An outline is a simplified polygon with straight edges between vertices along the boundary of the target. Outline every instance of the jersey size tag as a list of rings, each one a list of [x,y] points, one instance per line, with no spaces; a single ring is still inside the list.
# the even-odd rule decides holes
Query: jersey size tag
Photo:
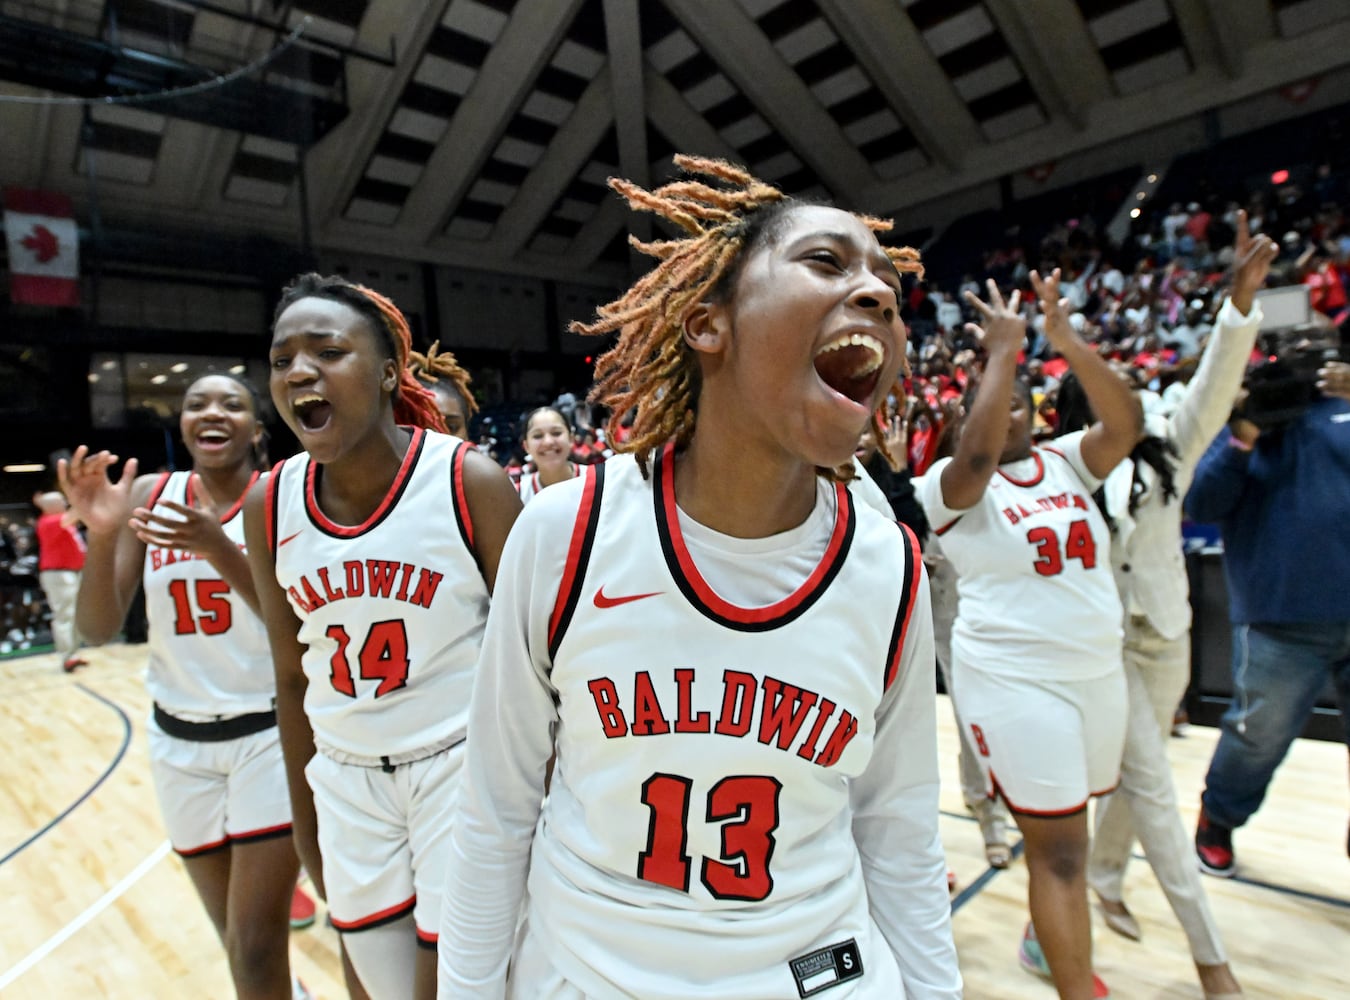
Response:
[[[843,942],[827,946],[809,954],[790,959],[789,964],[801,998],[811,997],[841,983],[861,977],[864,972],[858,947],[854,938]]]

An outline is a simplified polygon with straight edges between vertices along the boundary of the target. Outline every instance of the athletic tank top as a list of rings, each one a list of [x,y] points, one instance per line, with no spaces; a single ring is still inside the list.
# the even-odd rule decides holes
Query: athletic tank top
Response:
[[[143,572],[150,653],[146,684],[153,700],[169,713],[196,721],[271,710],[274,702],[275,680],[265,626],[245,602],[236,595],[208,560],[188,552],[147,544]],[[144,506],[154,509],[165,500],[191,507],[190,472],[162,473]],[[245,545],[241,497],[221,517],[223,533],[243,550]],[[156,513],[171,518],[179,516],[161,505]]]
[[[850,807],[849,782],[869,766],[878,705],[897,672],[921,577],[918,547],[909,531],[856,504],[844,486],[820,485],[828,540],[814,569],[794,591],[765,607],[738,607],[712,590],[689,555],[674,498],[673,448],[666,449],[646,482],[633,459],[623,458],[587,470],[567,567],[549,626],[551,678],[559,694],[558,763],[535,843],[529,883],[532,928],[543,938],[560,971],[589,995],[668,996],[674,983],[712,982],[721,996],[793,996],[795,956],[809,965],[822,945],[856,941],[874,984],[898,983],[894,960],[871,919]],[[762,546],[745,559],[774,559]]]
[[[542,484],[539,471],[535,471],[526,475],[521,476],[517,488],[523,504],[527,502],[546,487]],[[581,473],[581,469],[575,462],[568,462],[573,479]]]
[[[488,608],[488,590],[473,552],[473,532],[463,486],[463,458],[472,446],[456,438],[415,428],[404,459],[384,498],[364,524],[348,526],[335,523],[318,508],[317,491],[322,468],[303,454],[278,464],[269,482],[267,528],[277,579],[301,623],[298,638],[304,645],[303,666],[308,682],[304,705],[319,749],[339,760],[361,763],[418,759],[463,740],[472,677]]]

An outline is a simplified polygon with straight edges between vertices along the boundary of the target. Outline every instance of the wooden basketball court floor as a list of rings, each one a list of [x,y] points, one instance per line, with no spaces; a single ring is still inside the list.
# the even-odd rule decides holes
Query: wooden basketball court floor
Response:
[[[0,898],[0,996],[7,1000],[89,997],[144,998],[227,998],[232,996],[222,950],[161,828],[149,773],[143,723],[150,707],[141,680],[146,647],[115,645],[89,652],[92,667],[68,678],[50,654],[0,662]],[[1300,741],[1277,775],[1264,808],[1236,838],[1242,872],[1238,880],[1203,879],[1235,967],[1249,997],[1312,1000],[1350,997],[1350,859],[1346,858],[1347,754],[1342,745]],[[1053,989],[1017,967],[1016,949],[1025,916],[1026,878],[1020,860],[1002,874],[986,868],[977,825],[962,810],[956,775],[956,736],[947,701],[941,698],[939,716],[943,771],[943,837],[960,889],[955,898],[954,930],[969,999],[1053,1000]],[[1141,944],[1111,934],[1094,910],[1095,965],[1118,999],[1155,1000],[1201,996],[1181,933],[1145,862],[1131,867],[1126,896],[1144,931]],[[324,923],[292,934],[293,967],[317,997],[343,998],[335,935]],[[1193,825],[1201,781],[1217,731],[1195,728],[1169,744],[1186,824]]]

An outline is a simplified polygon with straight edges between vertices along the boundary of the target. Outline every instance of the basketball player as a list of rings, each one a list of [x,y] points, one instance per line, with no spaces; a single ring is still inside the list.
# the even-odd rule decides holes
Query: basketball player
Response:
[[[952,998],[960,995],[938,823],[931,624],[921,559],[913,535],[861,503],[844,486],[860,431],[875,416],[904,361],[904,329],[898,316],[899,268],[919,270],[914,250],[884,250],[874,234],[889,225],[832,208],[799,204],[729,163],[679,156],[686,177],[650,192],[618,179],[610,183],[630,204],[676,224],[685,236],[640,247],[661,262],[579,333],[621,332],[616,346],[599,360],[593,398],[619,416],[637,410],[623,453],[534,498],[507,543],[474,689],[464,787],[454,823],[440,944],[441,997],[595,998],[760,997]],[[556,750],[552,784],[543,803],[546,764]],[[512,949],[529,875],[523,931]]]
[[[57,467],[62,488],[88,531],[88,554],[78,599],[77,620],[81,633],[97,644],[110,640],[120,628],[139,583],[144,583],[151,649],[146,681],[154,702],[153,718],[147,723],[152,773],[170,842],[180,857],[227,951],[234,987],[239,998],[287,998],[293,995],[288,956],[289,910],[299,868],[291,839],[291,812],[274,708],[275,682],[255,590],[246,559],[240,506],[247,488],[258,480],[264,430],[258,402],[250,387],[228,375],[208,375],[191,384],[183,399],[179,429],[192,460],[192,471],[136,476],[137,459],[128,459],[116,483],[106,475],[118,456],[81,447]]]
[[[426,355],[413,351],[409,352],[410,364],[415,375],[433,393],[436,407],[444,419],[447,433],[468,441],[469,421],[478,408],[469,387],[471,376],[454,361],[453,355],[438,353],[439,345],[438,341],[431,345]],[[448,370],[437,372],[438,363]]]
[[[573,438],[570,427],[560,412],[550,407],[541,407],[531,412],[527,418],[522,443],[527,455],[535,467],[535,472],[521,475],[519,490],[522,503],[526,503],[545,487],[572,479],[579,474],[578,466],[570,460],[573,446]]]
[[[1024,966],[1053,978],[1061,999],[1078,1000],[1109,995],[1092,971],[1090,926],[1085,879],[1088,797],[1111,790],[1118,780],[1125,721],[1125,687],[1121,658],[1121,609],[1110,567],[1110,534],[1090,495],[1138,441],[1142,415],[1130,391],[1091,346],[1080,340],[1067,321],[1057,270],[1047,280],[1032,272],[1050,341],[1076,372],[1100,420],[1085,432],[1059,439],[1054,450],[1032,448],[1030,390],[1014,378],[1026,326],[1016,291],[1006,305],[993,280],[988,283],[989,305],[967,292],[967,299],[983,318],[984,329],[972,328],[988,352],[984,374],[952,458],[940,461],[919,481],[918,494],[958,578],[959,605],[951,643],[953,693],[957,715],[970,729],[993,794],[1002,794],[1024,838],[1032,919],[1021,947]]]
[[[450,812],[458,780],[470,683],[502,543],[520,503],[500,468],[463,440],[447,436],[432,396],[407,368],[410,338],[405,318],[390,301],[369,289],[310,273],[285,290],[276,314],[270,353],[272,402],[307,452],[276,466],[266,488],[252,490],[244,507],[251,562],[277,671],[279,716],[301,860],[329,903],[330,915],[363,986],[375,999],[435,996],[435,940]],[[436,373],[463,382],[451,355],[439,354]]]

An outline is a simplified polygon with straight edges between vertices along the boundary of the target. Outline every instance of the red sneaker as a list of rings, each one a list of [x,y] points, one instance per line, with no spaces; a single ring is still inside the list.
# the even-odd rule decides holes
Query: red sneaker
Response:
[[[292,929],[301,929],[309,927],[316,921],[316,903],[297,885],[293,894],[290,912],[290,925]]]
[[[1195,835],[1195,847],[1199,866],[1202,871],[1213,876],[1224,878],[1232,878],[1235,874],[1235,858],[1232,842],[1232,829],[1213,822],[1202,805]]]
[[[72,673],[80,668],[88,665],[88,661],[76,655],[68,658],[62,664],[63,671],[67,673]]]

